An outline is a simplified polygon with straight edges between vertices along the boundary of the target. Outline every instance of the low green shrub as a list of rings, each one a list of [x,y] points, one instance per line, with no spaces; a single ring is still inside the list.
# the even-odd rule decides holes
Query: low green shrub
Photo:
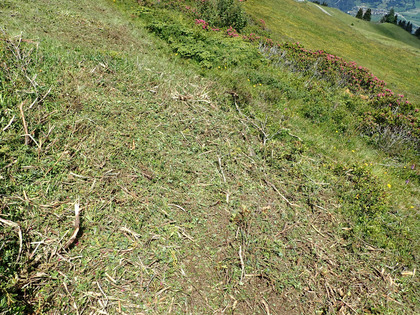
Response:
[[[186,59],[190,59],[195,61],[201,66],[205,68],[216,68],[222,70],[245,63],[256,68],[259,64],[264,63],[264,59],[259,55],[257,50],[248,43],[239,40],[230,40],[216,33],[204,32],[197,28],[176,23],[155,21],[146,26],[150,31],[167,42],[170,46],[174,53]]]
[[[239,31],[245,28],[247,24],[247,19],[246,15],[237,1],[233,0],[205,0],[203,1],[197,1],[198,5],[198,8],[201,18],[206,21],[212,26],[222,28],[227,27],[231,27]]]

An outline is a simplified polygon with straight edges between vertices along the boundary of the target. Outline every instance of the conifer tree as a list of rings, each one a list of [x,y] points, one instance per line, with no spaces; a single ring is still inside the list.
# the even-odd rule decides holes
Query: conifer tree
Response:
[[[416,37],[420,39],[420,27],[418,28],[417,29],[414,34]]]
[[[369,7],[364,14],[363,16],[363,20],[367,21],[371,21],[371,13],[372,15],[371,10]]]
[[[410,33],[412,33],[413,26],[411,22],[408,22],[405,28],[406,31]]]
[[[387,14],[386,18],[386,22],[389,23],[394,23],[395,21],[395,12],[394,8],[391,8],[389,13]]]
[[[363,9],[361,8],[360,7],[355,17],[359,19],[362,19],[363,17]]]
[[[383,18],[379,21],[382,23],[388,23],[397,24],[398,20],[398,16],[395,13],[395,12],[394,8],[391,8],[389,12],[389,13],[382,17]]]

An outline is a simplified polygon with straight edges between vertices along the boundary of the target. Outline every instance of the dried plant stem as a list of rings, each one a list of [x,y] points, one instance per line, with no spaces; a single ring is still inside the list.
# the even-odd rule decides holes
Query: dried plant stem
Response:
[[[268,181],[269,180],[264,179],[263,180],[275,190],[283,200],[285,200],[288,205],[291,206],[298,207],[300,206],[292,203],[282,194],[280,192],[275,185]]]
[[[101,305],[105,311],[106,307],[107,308],[109,300],[108,297],[103,290],[99,283],[100,282],[96,282],[97,285],[100,291],[105,299],[105,304]]]
[[[74,242],[80,229],[80,213],[79,204],[77,201],[74,206],[75,210],[75,219],[74,226],[75,228],[73,233],[69,239],[66,243],[63,248],[65,250],[71,246]]]
[[[264,299],[263,297],[261,300],[261,301],[265,308],[265,311],[267,315],[270,315],[271,314],[269,308],[268,304]]]
[[[125,233],[127,233],[133,236],[135,238],[133,239],[138,239],[142,236],[141,235],[125,227],[120,227],[119,230]]]
[[[15,118],[15,116],[13,116],[9,122],[2,130],[3,132],[7,130],[11,125],[13,122]]]
[[[242,246],[240,246],[239,249],[239,253],[238,253],[240,258],[241,266],[241,276],[240,283],[243,283],[243,279],[245,275],[245,266],[244,261],[242,255]]]
[[[35,99],[33,103],[29,106],[29,109],[32,109],[33,106],[38,103],[39,104],[41,104],[51,91],[51,86],[49,89],[39,101],[38,98]]]
[[[19,224],[12,221],[0,218],[0,223],[13,227],[16,229],[17,229],[19,237],[19,252],[16,261],[17,262],[19,261],[23,246],[23,239],[22,232],[21,228]]]
[[[223,170],[222,165],[221,157],[219,155],[218,160],[219,166],[221,174],[222,174],[224,183],[226,183],[226,178]]]
[[[26,102],[26,100],[19,105],[19,108],[23,125],[24,130],[25,134],[25,145],[29,145],[30,137],[29,138],[29,133],[27,125],[24,114],[23,107]]]
[[[168,204],[169,206],[173,206],[178,208],[185,212],[187,212],[184,208],[176,204]]]

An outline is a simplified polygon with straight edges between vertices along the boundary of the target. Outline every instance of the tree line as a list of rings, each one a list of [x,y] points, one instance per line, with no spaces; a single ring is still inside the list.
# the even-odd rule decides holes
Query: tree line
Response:
[[[366,12],[363,12],[363,9],[361,8],[360,7],[355,17],[359,19],[361,19],[367,21],[371,21],[371,17],[372,13],[370,8],[367,9]]]
[[[312,1],[313,3],[324,6],[328,6],[328,5],[325,1],[321,3],[321,2],[314,0],[316,1]]]
[[[390,11],[381,18],[380,23],[389,23],[394,24],[399,26],[411,34],[412,34],[413,30],[413,24],[409,21],[398,19],[398,14],[396,14],[394,9],[392,8],[391,7]],[[371,17],[372,13],[370,8],[369,8],[364,12],[363,8],[359,8],[359,9],[355,17],[359,19],[367,21],[371,21]],[[420,27],[415,30],[414,36],[415,36],[420,39]]]
[[[388,14],[384,15],[381,20],[380,22],[383,23],[391,23],[399,26],[411,34],[412,34],[413,30],[413,24],[409,21],[398,19],[398,14],[396,14],[394,9],[392,8],[391,8]],[[420,39],[420,28],[417,28],[417,29],[413,35]]]

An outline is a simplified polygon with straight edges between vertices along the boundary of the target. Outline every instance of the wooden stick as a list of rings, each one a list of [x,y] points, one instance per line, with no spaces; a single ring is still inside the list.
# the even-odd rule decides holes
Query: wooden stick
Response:
[[[23,107],[23,106],[26,102],[26,100],[19,105],[19,108],[23,125],[25,134],[25,145],[29,145],[30,138],[29,137],[29,133],[27,125],[24,114]]]

